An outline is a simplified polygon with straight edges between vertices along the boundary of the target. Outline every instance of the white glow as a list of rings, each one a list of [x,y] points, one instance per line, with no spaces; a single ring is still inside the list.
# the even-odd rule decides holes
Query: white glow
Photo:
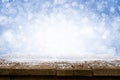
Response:
[[[80,59],[86,58],[84,59],[92,58],[115,57],[116,53],[115,48],[117,47],[114,47],[112,42],[116,40],[118,38],[119,40],[119,36],[116,35],[118,30],[119,26],[118,22],[120,22],[120,20],[115,18],[117,17],[115,15],[113,18],[113,24],[108,23],[106,23],[112,20],[106,14],[102,13],[102,17],[95,12],[87,6],[85,4],[79,3],[75,1],[70,3],[66,3],[66,0],[54,0],[53,3],[49,1],[45,1],[42,5],[36,2],[35,1],[36,5],[34,5],[31,3],[27,3],[28,0],[24,0],[27,1],[23,4],[22,4],[22,8],[19,4],[16,8],[13,7],[9,8],[8,13],[9,11],[10,16],[0,16],[0,24],[4,26],[5,26],[5,30],[1,33],[0,38],[0,43],[0,50],[4,49],[4,46],[6,49],[6,45],[12,51],[8,51],[4,52],[8,54],[5,55],[9,55],[13,57],[16,56],[22,56],[29,58],[33,57],[38,58],[42,57],[63,58],[82,58]],[[105,8],[100,5],[104,5],[101,3],[102,4],[97,4],[97,8],[100,12],[101,11]],[[113,14],[115,11],[114,6],[109,9]],[[6,7],[4,11],[4,8],[3,8],[2,12],[7,15],[6,11]],[[108,27],[109,24],[111,25],[111,28]],[[5,7],[11,6],[10,4]],[[32,8],[31,10],[31,6],[35,6]],[[3,0],[4,2],[7,0]],[[17,12],[18,9],[18,14]]]

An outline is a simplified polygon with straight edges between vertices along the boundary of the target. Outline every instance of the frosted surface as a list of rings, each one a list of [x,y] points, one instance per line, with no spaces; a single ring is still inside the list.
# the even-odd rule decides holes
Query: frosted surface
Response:
[[[19,59],[17,58],[24,59],[44,59],[49,60],[50,57],[51,61],[53,59],[75,59],[83,60],[86,59],[108,59],[119,58],[120,54],[120,21],[120,1],[118,0],[0,0],[0,57],[3,57],[13,59]]]

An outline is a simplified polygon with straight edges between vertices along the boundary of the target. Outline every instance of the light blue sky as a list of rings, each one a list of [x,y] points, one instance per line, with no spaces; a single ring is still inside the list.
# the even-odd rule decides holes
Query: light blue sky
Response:
[[[75,56],[82,56],[78,54],[82,54],[79,52],[92,53],[98,54],[100,55],[102,53],[109,56],[109,55],[114,56],[119,56],[120,54],[120,24],[120,0],[0,0],[0,54],[15,53],[13,52],[27,53],[31,52],[36,53],[41,53],[41,54],[45,53],[45,55],[55,55],[51,53],[56,53],[58,52],[58,56],[60,56],[60,50],[62,56],[67,56],[65,55],[76,53]],[[44,28],[45,30],[49,29],[48,32],[50,29],[47,27],[50,26],[48,25],[56,27],[55,28],[51,28],[54,33],[47,32],[42,35],[41,35],[39,30],[43,30],[40,32],[44,32]],[[54,34],[60,34],[63,32],[59,30],[58,30],[60,25],[65,31],[63,35],[59,35],[55,36]],[[42,42],[41,38],[44,38],[42,43],[41,41],[41,43],[35,39],[38,39],[35,37],[41,37],[40,39]],[[65,28],[64,26],[68,24],[69,27],[70,26],[70,31],[68,31],[69,28]],[[64,39],[60,39],[54,38],[58,36],[62,36],[62,37],[60,37]],[[47,39],[43,37],[44,36],[48,39],[51,39],[46,42],[43,42]],[[58,42],[54,43],[52,43],[56,40],[62,40]],[[78,35],[77,39],[73,33],[75,33]],[[62,47],[63,46],[65,46],[64,48],[59,46],[61,41]],[[47,48],[42,48],[45,46],[43,45],[48,45]],[[53,29],[54,29],[61,33],[54,32],[54,30]],[[79,30],[82,32],[83,29],[83,33],[78,33],[80,32],[76,30]],[[33,46],[31,50],[31,47],[29,50],[29,46]],[[50,53],[49,53],[43,50],[48,50]],[[66,45],[70,44],[70,48]],[[72,36],[67,38],[66,37],[70,35]],[[75,41],[70,39],[75,38]],[[29,40],[25,43],[24,40]],[[72,29],[75,29],[75,31],[72,31]],[[89,37],[89,31],[91,35]],[[56,46],[56,50],[54,52],[54,50]],[[46,34],[51,34],[49,35],[46,36]],[[54,46],[49,46],[53,44]],[[71,52],[71,49],[75,49],[73,50]],[[57,49],[57,48],[61,48],[62,49]],[[77,26],[75,27],[73,28],[73,26]],[[65,35],[65,39],[63,37]],[[51,36],[52,37],[50,38],[48,37]],[[67,44],[67,40],[69,40],[68,42]],[[52,35],[53,33],[54,37]],[[92,46],[93,48],[90,47]],[[89,54],[92,55],[94,54]]]

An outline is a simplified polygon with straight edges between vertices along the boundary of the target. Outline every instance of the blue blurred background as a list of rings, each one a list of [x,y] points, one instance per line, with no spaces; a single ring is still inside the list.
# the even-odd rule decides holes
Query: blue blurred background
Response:
[[[120,33],[120,0],[0,0],[0,54],[4,54],[18,52],[23,52],[23,53],[27,52],[27,49],[25,49],[26,46],[24,42],[20,41],[22,40],[22,37],[20,33],[23,32],[25,36],[26,35],[29,34],[32,28],[27,26],[27,28],[25,25],[22,31],[20,25],[32,24],[32,21],[37,18],[38,15],[44,15],[51,16],[52,13],[58,14],[59,13],[65,14],[66,17],[71,17],[70,19],[76,20],[79,26],[80,26],[79,21],[80,20],[84,17],[88,18],[91,22],[92,20],[92,24],[99,27],[95,29],[101,30],[100,25],[100,23],[102,27],[102,31],[105,27],[105,30],[108,30],[108,33],[109,37],[105,40],[100,41],[100,42],[108,48],[112,49],[114,56],[120,56]],[[91,50],[89,51],[97,54],[95,50],[92,49],[92,52]],[[40,20],[42,20],[45,18],[39,17]],[[14,39],[11,37],[14,37],[17,42],[14,42]],[[105,32],[105,31],[101,32],[99,33],[101,34]],[[30,16],[28,18],[28,15],[32,15]],[[97,38],[96,41],[92,41],[95,42],[97,42]],[[107,50],[106,48],[106,54],[108,49]],[[75,13],[73,12],[77,12],[77,14]],[[31,45],[26,44],[29,46]],[[17,36],[20,35],[20,37]],[[92,45],[88,46],[91,47],[91,46]],[[8,33],[5,32],[7,31]],[[28,33],[25,32],[27,31]]]

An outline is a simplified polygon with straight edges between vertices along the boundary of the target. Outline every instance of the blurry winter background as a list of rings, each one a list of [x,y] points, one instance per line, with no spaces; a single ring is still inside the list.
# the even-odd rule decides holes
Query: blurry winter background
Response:
[[[120,0],[0,0],[0,57],[4,58],[2,57],[13,59],[23,58],[28,59],[49,59],[47,58],[54,59],[98,59],[102,59],[119,58],[120,54],[120,4]]]

